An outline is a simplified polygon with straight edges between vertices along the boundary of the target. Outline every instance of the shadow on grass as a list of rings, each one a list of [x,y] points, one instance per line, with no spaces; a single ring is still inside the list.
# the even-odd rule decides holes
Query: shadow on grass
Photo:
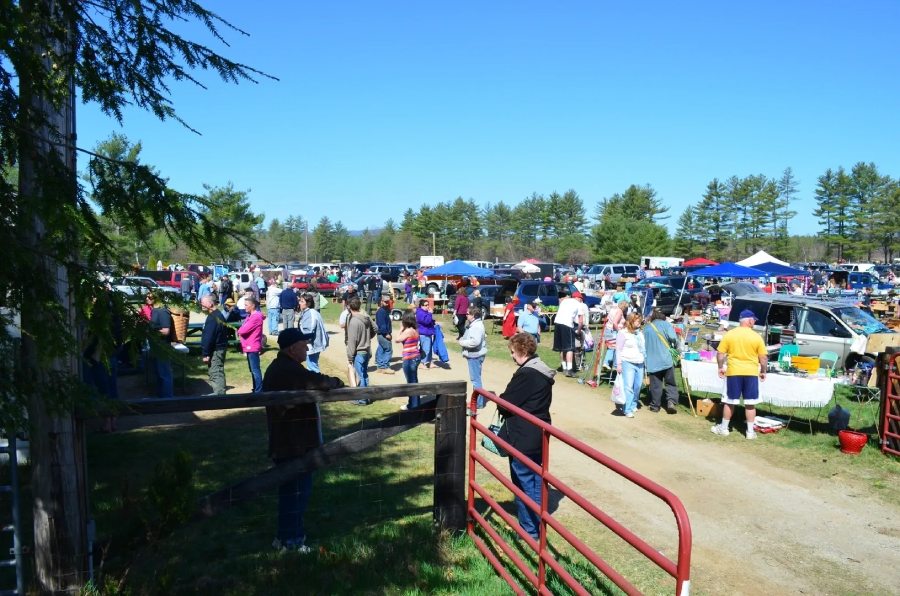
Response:
[[[468,541],[435,531],[432,524],[434,427],[424,424],[315,474],[313,494],[305,520],[314,552],[308,555],[277,553],[270,547],[275,534],[276,506],[275,492],[240,503],[213,517],[185,523],[168,533],[151,533],[146,516],[147,487],[156,464],[184,450],[192,455],[197,498],[269,468],[265,414],[262,409],[232,412],[219,418],[200,420],[187,427],[160,427],[89,437],[88,446],[92,506],[98,532],[98,566],[105,579],[119,581],[135,593],[201,593],[254,594],[410,592],[445,593],[498,593],[502,584]],[[394,412],[392,403],[362,409],[340,403],[323,407],[323,421],[330,437],[359,429],[367,419]]]

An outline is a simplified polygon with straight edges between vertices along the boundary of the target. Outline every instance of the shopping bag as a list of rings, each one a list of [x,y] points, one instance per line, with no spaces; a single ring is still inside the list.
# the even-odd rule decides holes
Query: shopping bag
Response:
[[[612,390],[611,398],[614,403],[618,405],[625,405],[624,379],[622,374],[617,374]]]
[[[507,457],[507,452],[501,448],[487,435],[482,435],[481,445],[487,450],[501,457]],[[502,426],[503,420],[502,416],[497,412],[494,422],[487,427],[494,435],[499,435]]]

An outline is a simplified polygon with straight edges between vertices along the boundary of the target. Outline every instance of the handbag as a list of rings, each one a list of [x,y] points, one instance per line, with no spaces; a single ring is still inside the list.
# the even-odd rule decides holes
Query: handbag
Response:
[[[618,374],[615,379],[611,394],[611,400],[618,405],[625,405],[624,379],[622,374]]]
[[[508,453],[497,445],[488,435],[482,435],[481,445],[487,450],[501,457],[507,457]],[[488,429],[494,434],[499,436],[500,431],[503,423],[503,419],[498,410],[492,423],[488,425]]]
[[[458,316],[455,312],[452,319],[452,322],[454,326],[458,325],[459,321]]]
[[[680,351],[676,348],[672,346],[666,339],[658,330],[652,322],[650,325],[663,343],[668,349],[673,361],[673,366],[680,364],[681,355]]]

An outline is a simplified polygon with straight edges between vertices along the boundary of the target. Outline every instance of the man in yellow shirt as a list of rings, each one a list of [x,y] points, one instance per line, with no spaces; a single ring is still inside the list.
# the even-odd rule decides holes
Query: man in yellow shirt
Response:
[[[746,439],[756,439],[756,433],[754,429],[755,415],[755,406],[759,401],[759,380],[765,380],[767,365],[767,351],[761,336],[754,331],[753,327],[757,319],[751,310],[743,310],[739,316],[739,326],[726,333],[718,347],[717,359],[720,377],[726,377],[726,394],[723,398],[724,409],[721,423],[710,428],[713,433],[724,436],[728,436],[730,422],[735,406],[741,404],[741,397],[745,408],[747,425]]]

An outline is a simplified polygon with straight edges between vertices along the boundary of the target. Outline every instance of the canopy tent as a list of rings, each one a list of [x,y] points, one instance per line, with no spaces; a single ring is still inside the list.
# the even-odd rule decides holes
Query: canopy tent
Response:
[[[424,271],[424,275],[429,276],[456,276],[495,277],[493,270],[478,267],[468,264],[461,260],[454,260],[437,267]]]
[[[516,264],[511,267],[514,269],[518,269],[525,273],[536,273],[540,271],[540,268],[531,262],[526,260]]]
[[[768,277],[768,273],[759,269],[752,268],[729,262],[726,262],[721,264],[700,269],[691,272],[689,275],[703,277],[719,277],[742,278],[753,278]]]
[[[753,255],[741,261],[738,261],[737,264],[746,267],[754,267],[759,264],[766,263],[776,263],[784,266],[788,266],[788,263],[780,260],[770,255],[764,251],[761,250]]]
[[[765,272],[771,276],[798,277],[804,277],[812,275],[806,270],[798,269],[772,262],[757,264],[754,268]]]
[[[688,267],[699,266],[703,266],[718,265],[718,263],[714,261],[701,257],[697,257],[683,262],[681,266]]]

